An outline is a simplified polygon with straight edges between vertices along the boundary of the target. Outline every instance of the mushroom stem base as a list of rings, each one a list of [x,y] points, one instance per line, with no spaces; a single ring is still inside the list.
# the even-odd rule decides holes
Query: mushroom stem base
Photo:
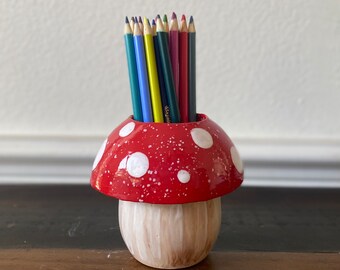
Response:
[[[206,257],[211,249],[219,233],[221,221],[221,201],[219,197],[211,200],[201,202],[182,204],[174,204],[170,205],[141,203],[125,201],[119,200],[119,224],[122,236],[130,252],[137,260],[146,265],[157,268],[168,269],[173,269],[189,267],[198,263]]]

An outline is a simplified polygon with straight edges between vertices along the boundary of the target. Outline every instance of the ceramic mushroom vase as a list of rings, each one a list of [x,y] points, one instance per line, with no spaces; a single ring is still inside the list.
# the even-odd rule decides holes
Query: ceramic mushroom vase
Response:
[[[221,202],[220,197],[231,192],[240,186],[243,180],[243,164],[235,147],[225,132],[204,114],[198,114],[198,121],[186,123],[146,123],[135,121],[130,117],[118,126],[105,141],[99,151],[94,161],[91,182],[92,187],[106,195],[114,197],[119,199],[119,223],[122,236],[131,254],[140,262],[151,267],[170,269],[183,268],[196,264],[205,258],[211,249],[218,235],[221,222]]]

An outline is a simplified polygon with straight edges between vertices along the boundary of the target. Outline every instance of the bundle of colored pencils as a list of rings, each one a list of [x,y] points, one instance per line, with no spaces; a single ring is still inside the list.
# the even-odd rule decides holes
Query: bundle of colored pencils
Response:
[[[169,26],[166,14],[163,18],[163,22],[159,15],[151,22],[146,18],[142,21],[141,17],[132,17],[130,21],[126,16],[124,34],[126,50],[133,109],[133,116],[135,120],[145,122],[165,122],[170,123],[189,122],[196,121],[196,35],[193,17],[191,16],[188,26],[186,21],[186,17],[183,15],[179,26],[176,14],[173,12]]]

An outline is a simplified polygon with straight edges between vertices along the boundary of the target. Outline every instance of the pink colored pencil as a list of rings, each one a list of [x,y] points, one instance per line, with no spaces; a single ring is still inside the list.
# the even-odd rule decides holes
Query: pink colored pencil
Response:
[[[172,68],[175,86],[175,89],[177,100],[179,99],[179,30],[177,17],[175,13],[173,11],[170,24],[169,35],[169,49]]]

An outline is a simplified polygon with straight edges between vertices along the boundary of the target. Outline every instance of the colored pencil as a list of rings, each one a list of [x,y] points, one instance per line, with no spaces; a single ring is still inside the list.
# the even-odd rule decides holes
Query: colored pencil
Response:
[[[131,17],[130,22],[130,27],[132,31],[133,32],[135,20],[134,21],[134,17]]]
[[[137,70],[136,63],[135,53],[134,48],[134,44],[132,31],[127,17],[126,16],[124,31],[124,36],[126,51],[128,67],[129,75],[130,86],[133,111],[133,116],[135,120],[139,121],[143,121],[143,117],[142,113],[141,102],[139,87]]]
[[[167,16],[168,15],[164,14],[163,19],[163,27],[166,33],[169,34],[169,26]]]
[[[159,82],[160,91],[163,110],[163,114],[165,122],[170,123],[171,121],[170,122],[169,106],[166,94],[165,86],[164,82],[164,78],[162,69],[161,64],[159,49],[157,34],[156,29],[156,24],[154,19],[152,22],[152,26],[154,34],[153,38],[154,42],[154,46],[156,59],[158,76]]]
[[[156,58],[157,69],[159,84],[161,99],[162,104],[164,121],[168,123],[170,123],[169,107],[166,95],[166,93],[163,74],[161,66],[158,41],[157,37],[156,26],[155,20],[152,20],[153,37],[155,54]]]
[[[160,92],[158,77],[155,55],[153,39],[153,32],[149,22],[145,17],[144,19],[144,40],[146,57],[149,81],[151,98],[152,105],[153,117],[155,122],[164,122],[163,115],[161,99]]]
[[[186,19],[184,14],[181,19],[181,25],[179,35],[179,104],[181,119],[182,122],[189,122],[189,111],[188,104],[189,106],[188,93],[188,31]]]
[[[144,30],[143,22],[141,16],[139,16],[138,20],[138,24],[140,28],[142,34],[143,34]]]
[[[134,28],[134,37],[133,35],[135,51],[138,77],[140,90],[141,101],[143,117],[143,122],[153,122],[152,110],[151,105],[149,87],[147,68],[146,66],[144,46],[143,37],[138,23],[135,23]]]
[[[170,116],[171,122],[177,123],[180,122],[180,117],[179,108],[176,96],[175,89],[174,81],[172,72],[169,52],[167,38],[167,34],[164,29],[161,19],[157,18],[156,28],[159,48],[160,54],[161,64],[164,77],[165,87],[169,104],[170,110]]]
[[[179,50],[179,33],[177,17],[175,13],[173,12],[172,14],[169,31],[169,49],[170,55],[173,74],[174,78],[177,101],[179,98]]]
[[[188,30],[188,43],[189,51],[188,55],[189,77],[189,122],[196,121],[196,32],[193,17],[191,16],[190,18]]]

